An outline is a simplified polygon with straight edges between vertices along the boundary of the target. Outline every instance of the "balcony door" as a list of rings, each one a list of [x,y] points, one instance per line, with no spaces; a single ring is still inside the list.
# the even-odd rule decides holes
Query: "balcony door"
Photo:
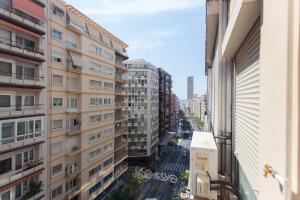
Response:
[[[16,95],[16,111],[22,111],[22,101],[23,103],[22,99],[23,99],[22,95]]]

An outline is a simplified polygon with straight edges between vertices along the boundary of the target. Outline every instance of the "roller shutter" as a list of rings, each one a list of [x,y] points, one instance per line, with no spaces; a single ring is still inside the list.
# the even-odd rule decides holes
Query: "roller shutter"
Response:
[[[259,61],[260,39],[260,25],[258,21],[253,27],[237,52],[235,58],[234,92],[234,120],[235,150],[235,154],[252,188],[257,188],[257,180],[259,172],[259,127],[260,109],[259,105],[260,93],[260,65]]]

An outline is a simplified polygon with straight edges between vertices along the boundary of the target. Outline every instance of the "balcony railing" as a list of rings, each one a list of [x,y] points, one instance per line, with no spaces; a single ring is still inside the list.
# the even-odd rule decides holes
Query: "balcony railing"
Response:
[[[78,163],[74,163],[72,164],[68,164],[66,168],[66,172],[67,176],[71,177],[72,176],[76,174],[80,171],[80,165]]]
[[[115,142],[114,150],[115,149],[116,150],[120,148],[121,147],[128,145],[128,144],[127,140],[121,140],[123,141],[119,141]]]
[[[66,156],[72,156],[77,154],[80,153],[81,148],[80,147],[79,145],[75,145],[77,146],[73,146],[66,154]]]
[[[29,27],[32,31],[36,32],[36,33],[44,35],[45,33],[45,25],[36,20],[22,12],[13,8],[9,5],[0,2],[0,14],[10,19],[20,23],[24,25],[25,27]]]
[[[116,113],[115,118],[116,123],[117,121],[121,121],[126,119],[126,116],[122,114],[117,114]]]
[[[66,198],[68,199],[72,199],[81,189],[81,181],[78,179],[76,179],[76,185],[68,190],[67,192],[66,190]]]
[[[5,84],[11,85],[15,85],[21,87],[40,88],[45,88],[45,77],[41,76],[30,76],[22,74],[17,73],[13,73],[1,72],[0,79],[0,83]]]
[[[128,167],[127,163],[122,163],[116,167],[115,170],[115,179],[124,173],[128,168]]]
[[[66,133],[70,136],[78,134],[81,132],[81,126],[80,125],[76,125],[74,126],[73,126],[66,130]]]
[[[30,58],[34,58],[39,61],[45,61],[44,57],[45,53],[45,51],[34,47],[29,46],[25,46],[25,45],[11,39],[3,38],[5,37],[0,37],[0,48],[13,53],[15,56],[15,54],[23,57]]]
[[[27,140],[36,140],[34,139],[39,138],[43,136],[43,131],[39,131],[41,132],[26,134],[13,137],[4,138],[0,139],[0,144],[3,145],[12,144],[12,142],[15,146],[16,145],[15,143],[23,142]],[[40,141],[39,139],[38,141]]]
[[[127,134],[128,130],[128,128],[126,127],[120,127],[122,128],[115,129],[115,137],[125,134]]]
[[[41,158],[38,160],[29,162],[22,166],[21,167],[21,168],[12,172],[13,173],[8,175],[10,176],[6,178],[1,178],[0,181],[0,187],[4,185],[6,185],[19,179],[24,178],[22,177],[28,176],[40,170],[44,169],[44,160],[45,159]]]
[[[16,105],[12,105],[9,107],[4,108],[0,108],[0,118],[4,118],[18,116],[34,115],[45,114],[45,105],[43,104],[37,104],[32,106]]]
[[[126,75],[119,73],[121,74],[117,73],[115,75],[115,80],[120,82],[124,82],[124,83],[128,81],[128,77]]]
[[[78,73],[81,72],[82,68],[83,67],[74,65],[72,61],[68,59],[67,58],[66,67],[67,71],[76,72]]]
[[[119,151],[122,153],[119,154],[115,153],[114,161],[115,165],[116,165],[122,161],[126,158],[128,157],[128,151],[127,150],[125,151]]]

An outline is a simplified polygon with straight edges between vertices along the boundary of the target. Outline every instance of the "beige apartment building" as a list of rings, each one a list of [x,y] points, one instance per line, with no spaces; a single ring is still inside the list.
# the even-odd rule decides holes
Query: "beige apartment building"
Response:
[[[25,199],[45,199],[46,189],[46,135],[46,120],[45,116],[47,112],[46,86],[47,82],[46,55],[45,56],[47,38],[45,38],[46,30],[46,18],[45,5],[44,1],[0,0],[0,200]]]
[[[212,132],[216,138],[218,149],[218,169],[219,179],[230,183],[234,186],[232,191],[238,196],[237,190],[243,200],[267,199],[278,200],[300,199],[299,152],[299,38],[299,30],[300,8],[299,1],[289,0],[251,0],[233,0],[227,1],[207,0],[206,37],[206,73],[208,77],[208,106],[206,126],[208,131]],[[232,193],[221,192],[222,198],[236,199]]]
[[[122,65],[122,61],[127,59],[126,52],[127,45],[72,6],[67,4],[61,0],[53,0],[48,3],[48,131],[48,181],[46,185],[48,189],[48,199],[93,199],[102,195],[104,190],[122,175],[127,169],[126,161],[128,154],[126,138],[127,129],[125,116],[123,114],[123,85],[126,81],[127,69]]]

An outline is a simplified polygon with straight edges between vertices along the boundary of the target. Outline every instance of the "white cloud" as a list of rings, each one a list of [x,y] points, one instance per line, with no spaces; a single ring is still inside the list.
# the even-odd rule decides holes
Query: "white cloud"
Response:
[[[85,1],[81,8],[79,7],[81,11],[88,15],[96,15],[106,19],[112,18],[120,18],[126,16],[143,16],[156,14],[165,12],[172,11],[184,10],[194,8],[200,6],[204,6],[205,0],[100,0],[88,0],[90,1]],[[72,0],[68,0],[69,3]]]

